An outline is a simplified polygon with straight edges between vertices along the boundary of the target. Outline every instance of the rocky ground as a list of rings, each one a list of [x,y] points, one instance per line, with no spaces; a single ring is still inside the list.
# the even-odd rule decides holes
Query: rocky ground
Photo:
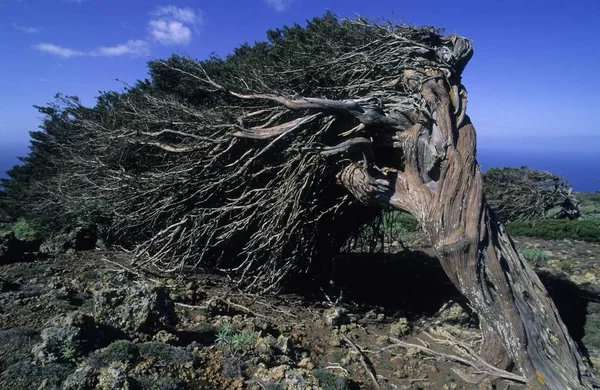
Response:
[[[130,270],[128,253],[93,249],[46,257],[23,255],[21,261],[0,265],[0,389],[436,389],[519,389],[527,387],[498,373],[475,377],[471,375],[480,365],[469,351],[476,350],[481,341],[475,318],[434,259],[427,255],[427,247],[422,249],[372,257],[354,253],[339,258],[335,283],[325,290],[312,289],[270,297],[255,296],[236,291],[224,277],[204,274],[175,280]],[[595,364],[600,362],[600,246],[575,242],[553,242],[519,238],[519,248],[534,248],[547,254],[535,264],[556,301],[574,337],[581,342]]]

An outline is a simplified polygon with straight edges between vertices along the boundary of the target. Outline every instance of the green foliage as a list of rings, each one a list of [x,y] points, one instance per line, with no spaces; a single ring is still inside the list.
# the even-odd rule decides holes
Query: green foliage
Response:
[[[521,250],[521,253],[526,260],[531,264],[535,266],[538,266],[542,264],[547,261],[548,257],[547,253],[537,248],[528,248]]]
[[[338,376],[330,372],[325,369],[319,369],[315,370],[314,375],[317,380],[317,384],[325,390],[346,390],[350,388],[350,385],[347,379]]]
[[[331,352],[331,361],[334,363],[340,363],[342,360],[344,356],[344,352],[343,351],[339,349],[336,349]]]
[[[72,373],[73,368],[67,365],[55,363],[51,363],[44,365],[35,364],[25,360],[16,363],[6,368],[0,375],[0,389],[21,390],[27,390],[44,388],[49,389],[58,389],[67,376]]]
[[[252,346],[256,340],[256,333],[244,330],[240,331],[234,329],[231,324],[228,323],[223,325],[217,334],[216,339],[217,344],[225,345],[234,353],[242,353]]]
[[[90,357],[88,365],[93,368],[98,368],[105,367],[112,363],[116,362],[130,364],[134,362],[139,357],[139,353],[135,344],[127,340],[117,340],[105,348],[94,352]]]
[[[194,356],[189,352],[184,349],[160,342],[147,342],[137,345],[137,349],[141,358],[150,359],[150,358],[161,361],[167,362],[168,364],[181,365],[195,361],[194,360]]]
[[[17,239],[24,241],[37,239],[41,236],[36,229],[25,219],[21,218],[11,226],[11,229]]]
[[[513,222],[507,224],[507,228],[510,234],[514,236],[520,236],[533,237],[551,240],[556,240],[569,239],[588,242],[600,243],[600,220],[559,220],[549,219],[547,220],[540,220]]]
[[[70,342],[63,345],[60,350],[60,360],[69,362],[70,361],[75,361],[77,357],[78,353],[77,347],[77,343],[75,340],[74,342]]]
[[[407,212],[403,211],[382,211],[369,223],[362,227],[356,234],[351,237],[346,244],[346,249],[351,250],[359,250],[371,252],[379,252],[385,250],[385,248],[395,243],[403,244],[409,242],[419,229],[419,225],[415,218]]]
[[[573,264],[567,261],[563,261],[559,264],[559,268],[564,272],[568,274],[573,274],[575,270]]]
[[[580,203],[579,204],[580,209],[585,219],[593,219],[600,220],[600,191],[595,192],[579,193],[575,194]]]
[[[11,365],[20,361],[25,361],[30,358],[32,347],[38,342],[39,336],[39,332],[28,328],[12,328],[8,329],[0,329],[0,371],[3,371],[6,367]]]
[[[384,227],[389,233],[390,237],[396,237],[405,242],[409,241],[414,233],[418,231],[419,227],[418,221],[413,216],[407,212],[401,211],[389,212],[389,217],[384,219]]]

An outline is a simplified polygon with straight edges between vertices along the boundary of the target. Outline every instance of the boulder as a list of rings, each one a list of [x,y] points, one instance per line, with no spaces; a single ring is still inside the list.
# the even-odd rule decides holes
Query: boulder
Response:
[[[154,335],[161,330],[169,330],[176,324],[177,320],[173,301],[170,299],[168,291],[163,287],[153,286],[148,284],[134,285],[121,284],[116,286],[111,285],[102,287],[95,291],[93,301],[95,321],[99,323],[129,334],[139,334]]]
[[[90,351],[98,347],[104,336],[102,331],[98,329],[92,317],[80,312],[73,312],[66,315],[60,315],[53,318],[46,323],[44,328],[41,333],[41,342],[32,348],[32,353],[36,361],[43,363],[58,361],[72,361],[79,357],[86,355]]]

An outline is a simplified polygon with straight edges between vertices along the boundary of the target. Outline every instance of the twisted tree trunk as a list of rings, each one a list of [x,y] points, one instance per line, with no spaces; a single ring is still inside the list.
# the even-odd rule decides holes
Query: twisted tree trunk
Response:
[[[581,353],[571,338],[544,286],[529,265],[519,254],[504,228],[486,203],[483,188],[483,177],[476,160],[476,135],[470,120],[464,113],[466,93],[461,85],[450,87],[444,79],[432,72],[430,80],[423,84],[421,93],[434,109],[432,119],[422,117],[410,129],[397,134],[398,144],[404,152],[401,169],[380,174],[356,164],[345,169],[338,178],[356,197],[365,201],[386,204],[409,211],[419,220],[430,239],[445,271],[455,286],[466,296],[481,319],[485,342],[481,354],[490,363],[505,368],[511,360],[516,363],[532,388],[575,389],[587,387],[584,376],[589,375]],[[412,73],[406,72],[405,77],[410,78]]]

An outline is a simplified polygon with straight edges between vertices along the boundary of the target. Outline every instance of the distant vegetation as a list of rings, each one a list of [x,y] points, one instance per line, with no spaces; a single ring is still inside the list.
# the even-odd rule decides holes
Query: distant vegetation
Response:
[[[577,193],[576,196],[580,204],[579,206],[582,213],[586,219],[596,219],[600,220],[600,191],[597,191],[593,193]]]
[[[594,193],[576,193],[575,196],[579,204],[579,209],[584,219],[575,220],[555,219],[540,219],[525,221],[517,221],[508,223],[507,228],[511,235],[533,237],[551,240],[561,240],[565,239],[582,241],[596,243],[600,243],[600,192]]]
[[[533,237],[551,240],[560,240],[567,239],[597,243],[600,243],[600,220],[583,220],[571,221],[547,219],[545,220],[524,221],[512,222],[507,225],[507,229],[511,235]]]
[[[546,171],[535,170],[524,166],[520,168],[492,168],[486,171],[484,177],[486,198],[489,204],[495,211],[503,222],[519,221],[546,218],[550,217],[559,218],[577,219],[580,215],[576,200],[572,194],[572,190],[565,179]]]

